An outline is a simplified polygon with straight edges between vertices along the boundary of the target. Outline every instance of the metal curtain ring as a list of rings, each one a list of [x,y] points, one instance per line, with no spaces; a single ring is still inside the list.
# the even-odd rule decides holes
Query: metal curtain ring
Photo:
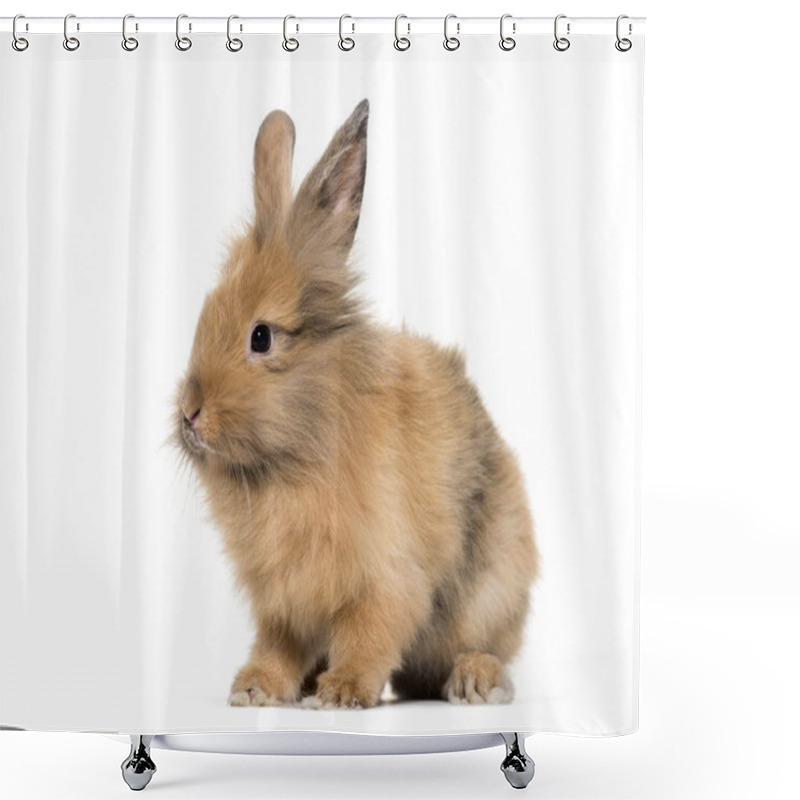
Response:
[[[448,24],[450,19],[455,19],[457,18],[455,14],[448,14],[444,20],[444,38],[443,47],[449,51],[456,51],[460,46],[460,41],[457,37],[448,35]],[[460,32],[460,24],[457,22],[456,32]]]
[[[504,32],[504,24],[506,19],[512,18],[512,14],[503,14],[500,20],[500,39],[499,46],[502,50],[507,51],[513,50],[516,45],[516,40],[510,36],[506,36]],[[512,31],[515,32],[515,23],[512,26]]]
[[[401,14],[396,17],[394,29],[395,35],[394,47],[399,51],[405,51],[409,49],[411,45],[411,40],[407,37],[400,37],[399,32],[399,21],[402,19],[407,19],[407,15]],[[410,34],[410,23],[407,22],[408,34]]]
[[[615,46],[618,51],[622,52],[626,52],[630,50],[632,46],[631,40],[627,38],[621,38],[620,33],[620,24],[623,19],[628,19],[628,15],[620,15],[616,21],[616,39]],[[631,31],[631,26],[629,23],[629,34]]]
[[[346,51],[351,51],[355,46],[355,41],[350,37],[343,37],[343,24],[345,19],[352,19],[351,15],[345,14],[339,18],[339,40],[338,45],[341,50]],[[355,26],[352,22],[352,31],[355,32]]]
[[[127,14],[123,17],[122,26],[122,40],[121,45],[124,50],[131,52],[138,48],[139,44],[138,40],[136,38],[128,36],[127,31],[127,21],[135,16],[131,14]]]
[[[180,20],[188,18],[188,14],[179,14],[176,19],[176,40],[175,45],[178,50],[183,51],[189,50],[192,46],[192,40],[188,37],[181,35],[180,28]],[[189,29],[191,30],[191,25]]]
[[[17,20],[25,18],[24,15],[18,14],[13,18],[12,29],[12,46],[15,51],[22,52],[28,48],[29,44],[28,40],[26,38],[18,36],[17,29]]]
[[[569,49],[571,42],[565,37],[559,36],[558,27],[559,20],[568,18],[564,14],[560,14],[555,17],[554,26],[554,34],[555,40],[553,45],[556,50],[563,52]],[[570,24],[568,21],[567,26],[567,36],[570,32]]]
[[[232,38],[231,33],[231,22],[235,19],[240,19],[237,15],[228,16],[226,33],[227,35],[226,48],[231,52],[237,52],[241,50],[243,46],[242,40],[238,38]]]
[[[75,37],[69,35],[68,30],[68,20],[77,16],[74,14],[67,14],[64,19],[64,36],[63,47],[70,52],[77,50],[80,45],[80,41]]]
[[[288,37],[288,24],[289,20],[297,19],[292,15],[288,15],[284,18],[283,27],[283,37],[282,48],[288,52],[295,52],[299,47],[299,42],[297,38],[292,37]],[[295,29],[299,31],[299,26]]]

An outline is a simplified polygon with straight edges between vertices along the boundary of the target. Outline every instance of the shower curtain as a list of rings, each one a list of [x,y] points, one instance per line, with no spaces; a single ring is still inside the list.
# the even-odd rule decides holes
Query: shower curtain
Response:
[[[637,728],[639,391],[643,36],[621,49],[612,22],[581,35],[578,20],[557,48],[551,24],[517,21],[512,45],[450,20],[451,50],[424,24],[370,33],[344,25],[344,47],[337,46],[336,19],[320,34],[273,20],[269,34],[234,25],[232,48],[219,19],[214,32],[181,31],[191,47],[178,49],[175,32],[136,31],[137,46],[121,47],[121,34],[71,30],[80,47],[65,48],[63,34],[28,31],[26,49],[14,48],[8,19],[1,39],[0,532],[2,567],[0,710],[2,724],[30,729],[150,733],[209,731],[316,730],[411,735],[512,730],[612,736]],[[300,676],[313,686],[281,688],[239,672],[284,633],[263,622],[280,605],[284,625],[310,644]],[[345,613],[351,613],[349,665],[383,662],[370,673],[373,696],[340,668]],[[219,431],[237,413],[258,432],[261,461],[234,436]],[[340,571],[359,576],[378,599],[359,604]],[[382,649],[371,620],[383,603],[395,603],[378,627],[393,644]],[[337,476],[312,522],[302,524],[330,475]],[[370,428],[380,402],[385,428]],[[258,571],[272,556],[283,572]],[[418,679],[431,696],[404,690]]]

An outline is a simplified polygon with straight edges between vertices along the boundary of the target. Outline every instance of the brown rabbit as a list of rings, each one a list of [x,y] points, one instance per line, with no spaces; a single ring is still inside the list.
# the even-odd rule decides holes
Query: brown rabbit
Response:
[[[371,321],[353,292],[358,280],[347,264],[359,217],[365,177],[368,101],[361,101],[292,198],[291,169],[295,129],[287,114],[275,110],[263,121],[255,144],[255,221],[244,236],[234,243],[216,288],[207,297],[197,325],[189,366],[178,393],[176,422],[179,444],[197,470],[239,580],[251,601],[256,633],[250,657],[233,682],[228,703],[238,706],[289,703],[309,694],[308,705],[367,707],[377,704],[387,681],[404,698],[446,698],[454,702],[508,702],[513,694],[504,667],[519,647],[538,561],[523,484],[516,461],[489,418],[457,352],[410,333],[385,329]]]

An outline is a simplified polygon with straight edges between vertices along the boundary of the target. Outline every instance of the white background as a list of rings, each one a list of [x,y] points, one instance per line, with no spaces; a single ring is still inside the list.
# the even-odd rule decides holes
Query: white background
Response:
[[[262,14],[406,14],[498,16],[505,11],[535,15],[612,16],[621,13],[648,16],[645,80],[645,202],[641,730],[634,736],[608,740],[539,736],[528,741],[539,769],[529,792],[541,798],[594,798],[795,797],[798,785],[792,766],[800,741],[795,720],[800,708],[798,637],[800,594],[796,581],[800,543],[797,498],[800,481],[799,259],[796,232],[799,215],[795,60],[792,41],[800,12],[788,3],[737,4],[672,2],[621,7],[573,0],[568,9],[544,4],[519,10],[488,0],[463,0],[455,8],[437,1],[403,8],[362,0],[341,8],[310,0],[275,10],[241,0],[235,9],[196,0],[191,8],[144,1],[134,7],[85,0],[79,9],[45,1],[19,11],[31,15],[61,15],[73,9],[83,15]],[[500,750],[440,756],[293,759],[211,756],[156,751],[159,772],[148,791],[167,797],[506,797],[510,791],[498,771]],[[127,792],[117,770],[126,749],[113,741],[79,734],[1,733],[0,744],[5,797],[108,797]]]

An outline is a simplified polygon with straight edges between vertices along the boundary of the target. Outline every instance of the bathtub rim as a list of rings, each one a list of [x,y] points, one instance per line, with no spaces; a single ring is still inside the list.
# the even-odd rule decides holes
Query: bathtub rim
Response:
[[[417,735],[339,732],[331,731],[233,731],[154,734],[150,748],[188,752],[248,755],[273,755],[284,756],[297,755],[334,756],[357,755],[404,755],[469,751],[501,746],[505,742],[499,732]],[[129,743],[131,736],[122,734],[101,734],[107,738]],[[520,733],[521,738],[531,734]]]

